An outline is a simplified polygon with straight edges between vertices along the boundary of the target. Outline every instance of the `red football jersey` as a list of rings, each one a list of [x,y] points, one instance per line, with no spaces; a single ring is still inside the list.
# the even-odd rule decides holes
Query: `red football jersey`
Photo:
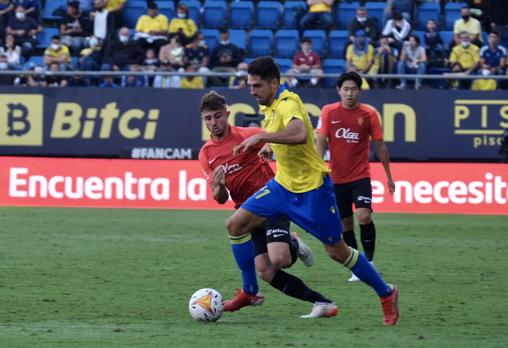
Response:
[[[378,113],[373,107],[365,104],[359,104],[355,109],[350,109],[344,108],[339,102],[326,105],[323,108],[320,122],[317,128],[317,133],[327,137],[330,151],[330,165],[332,170],[331,175],[333,182],[337,184],[353,182],[370,176],[369,159],[370,140],[383,140],[382,130]]]
[[[275,175],[268,162],[258,156],[258,153],[264,144],[262,143],[257,146],[237,155],[233,155],[233,148],[247,138],[258,133],[262,132],[262,128],[249,128],[230,126],[230,134],[220,142],[209,139],[200,150],[199,156],[199,160],[209,183],[213,180],[213,172],[216,167],[223,166],[225,171],[226,186],[237,208],[248,198],[262,187]]]

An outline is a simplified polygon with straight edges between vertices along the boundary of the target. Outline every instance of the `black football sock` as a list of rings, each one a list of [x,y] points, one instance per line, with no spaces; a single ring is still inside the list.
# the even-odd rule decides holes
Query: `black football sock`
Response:
[[[376,236],[376,232],[374,224],[372,220],[369,224],[364,225],[360,225],[361,235],[361,241],[364,251],[365,255],[369,261],[372,261],[374,256]]]
[[[358,250],[358,247],[354,232],[353,228],[352,230],[344,231],[343,232],[343,239],[346,244],[354,249]]]
[[[298,299],[314,303],[315,302],[322,302],[331,303],[332,301],[326,298],[319,293],[313,290],[306,286],[302,280],[297,277],[287,273],[279,269],[270,283],[270,285],[285,294]]]

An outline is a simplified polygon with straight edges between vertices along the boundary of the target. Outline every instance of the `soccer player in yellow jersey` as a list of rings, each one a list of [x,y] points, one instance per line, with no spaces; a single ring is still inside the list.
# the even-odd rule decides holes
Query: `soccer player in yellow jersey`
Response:
[[[328,168],[317,152],[314,140],[314,132],[307,112],[303,103],[298,95],[280,86],[280,72],[272,57],[258,57],[248,65],[248,82],[252,95],[256,98],[265,117],[263,124],[264,131],[246,139],[234,148],[235,153],[250,151],[258,144],[262,142],[266,143],[258,153],[263,157],[269,157],[273,152],[276,157],[277,169],[275,177],[238,208],[226,223],[231,238],[239,238],[250,233],[253,227],[282,215],[286,216],[324,244],[325,249],[331,258],[349,268],[363,281],[373,288],[380,297],[384,314],[384,325],[395,325],[399,317],[398,302],[398,289],[388,284],[372,266],[364,255],[346,245],[342,238],[342,227]]]

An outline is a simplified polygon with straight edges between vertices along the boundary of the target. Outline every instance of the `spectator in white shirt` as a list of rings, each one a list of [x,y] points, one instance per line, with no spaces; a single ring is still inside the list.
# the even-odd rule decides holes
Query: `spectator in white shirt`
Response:
[[[402,14],[398,12],[393,14],[393,18],[387,21],[382,33],[383,36],[388,36],[390,44],[400,50],[405,40],[407,40],[411,30],[411,25],[407,20],[403,18]]]

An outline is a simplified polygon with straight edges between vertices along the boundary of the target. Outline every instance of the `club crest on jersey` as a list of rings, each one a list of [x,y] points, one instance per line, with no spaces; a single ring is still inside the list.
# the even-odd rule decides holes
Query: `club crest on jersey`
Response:
[[[358,117],[357,120],[358,125],[361,126],[363,125],[364,121],[364,120],[362,117]]]
[[[335,132],[335,136],[338,140],[342,138],[346,140],[346,142],[351,143],[358,143],[359,141],[359,133],[353,132],[352,132],[350,128],[340,128]]]

